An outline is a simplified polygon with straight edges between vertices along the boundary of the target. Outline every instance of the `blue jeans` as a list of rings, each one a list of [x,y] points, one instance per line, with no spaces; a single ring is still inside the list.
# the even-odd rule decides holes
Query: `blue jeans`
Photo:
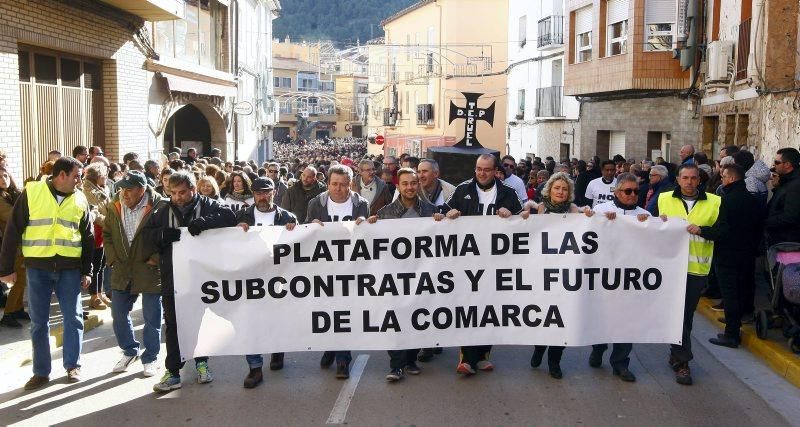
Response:
[[[50,330],[49,326],[50,306],[53,292],[55,292],[63,318],[63,365],[66,370],[80,367],[80,357],[84,325],[82,315],[80,273],[78,269],[51,271],[27,267],[27,273],[29,300],[29,312],[31,319],[31,326],[30,330],[33,350],[33,374],[39,376],[48,377],[51,371],[52,365],[49,341]]]
[[[246,355],[245,357],[250,369],[255,369],[263,367],[263,359],[262,355],[258,354],[254,354],[252,355]]]
[[[127,291],[113,290],[112,295],[112,303],[113,329],[119,346],[126,356],[136,356],[139,352],[140,344],[135,338],[130,313],[140,294],[132,294]],[[156,361],[160,348],[161,317],[162,315],[161,294],[142,293],[142,311],[144,319],[143,338],[145,351],[141,355],[142,363],[151,363]]]

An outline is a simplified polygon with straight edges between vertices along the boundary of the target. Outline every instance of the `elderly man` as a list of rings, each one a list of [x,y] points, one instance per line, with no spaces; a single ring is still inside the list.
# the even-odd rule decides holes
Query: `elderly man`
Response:
[[[419,179],[412,168],[403,168],[398,171],[398,189],[400,193],[398,199],[381,209],[374,215],[367,219],[369,223],[374,223],[378,220],[427,217],[434,217],[437,221],[443,219],[444,215],[437,212],[437,207],[419,197]],[[405,374],[418,375],[421,371],[416,364],[417,355],[421,349],[408,349],[406,350],[392,350],[388,351],[390,358],[390,371],[386,377],[387,381],[394,382],[401,380]]]
[[[275,162],[269,162],[267,165],[267,176],[274,182],[275,186],[275,191],[274,202],[280,206],[283,204],[283,199],[284,195],[288,190],[288,186],[284,181],[280,179],[280,167],[279,163]]]
[[[714,250],[714,241],[720,239],[728,231],[722,198],[699,190],[700,180],[700,170],[695,164],[683,164],[678,171],[678,187],[672,192],[663,192],[658,198],[656,215],[660,215],[664,219],[670,217],[688,220],[687,232],[691,234],[689,250],[688,270],[685,299],[682,345],[671,345],[671,352],[669,362],[676,374],[676,382],[683,385],[692,385],[692,379],[689,363],[693,358],[691,346],[691,334],[694,313],[707,280],[711,268]]]
[[[476,162],[474,178],[459,185],[447,203],[451,210],[446,213],[448,218],[455,219],[462,215],[467,216],[484,216],[497,215],[503,219],[518,214],[522,211],[522,206],[514,189],[494,177],[500,166],[496,158],[488,153],[479,156]],[[470,376],[476,373],[476,369],[486,371],[493,371],[494,365],[487,359],[492,346],[487,344],[482,346],[465,346],[461,348],[461,355],[456,371],[460,374]]]
[[[669,173],[666,167],[662,165],[655,165],[650,168],[649,177],[650,178],[649,187],[645,200],[645,208],[647,211],[652,213],[656,208],[659,195],[666,191],[671,191],[673,188],[672,184],[669,179]]]
[[[393,156],[388,156],[383,159],[383,163],[382,163],[384,170],[388,170],[392,175],[392,184],[396,186],[398,183],[396,175],[397,171],[399,168],[398,160]]]
[[[300,175],[300,180],[287,190],[282,201],[281,207],[290,212],[302,223],[306,218],[308,203],[315,197],[326,190],[325,184],[317,179],[319,172],[312,166],[307,166]]]
[[[513,156],[507,155],[502,158],[501,163],[503,175],[503,182],[513,188],[516,192],[521,203],[524,204],[528,198],[525,183],[516,174],[516,162]]]
[[[354,178],[351,184],[351,190],[359,194],[366,199],[370,206],[370,215],[375,215],[378,210],[391,203],[393,195],[389,187],[379,178],[375,176],[375,162],[369,159],[362,159],[358,164],[359,176]]]
[[[679,151],[679,156],[681,160],[681,165],[686,164],[694,164],[694,160],[695,150],[694,146],[690,144],[681,147]]]
[[[180,370],[184,364],[181,360],[177,331],[174,290],[172,248],[173,243],[180,240],[181,234],[180,227],[187,227],[189,233],[195,237],[205,230],[235,226],[235,215],[229,208],[198,193],[195,176],[187,171],[179,171],[172,174],[169,179],[171,197],[155,206],[147,224],[148,238],[156,241],[160,253],[159,260],[167,353],[165,363],[167,370],[159,383],[152,388],[157,392],[167,392],[181,388]],[[196,357],[195,361],[199,383],[204,384],[213,381],[207,357]]]
[[[314,223],[322,225],[326,222],[334,222],[355,221],[356,225],[361,224],[369,215],[369,204],[362,196],[349,190],[353,177],[351,168],[336,164],[329,169],[329,181],[328,190],[318,195],[309,202],[307,214],[306,223]],[[331,366],[335,360],[337,365],[336,377],[340,379],[349,379],[349,369],[352,358],[350,351],[325,351],[321,359],[320,364],[323,369]]]
[[[11,217],[4,232],[0,254],[0,281],[7,283],[16,283],[15,263],[18,249],[21,245],[27,276],[28,299],[31,322],[30,332],[33,350],[33,376],[25,385],[25,390],[33,390],[49,382],[49,375],[52,369],[49,339],[50,331],[49,325],[51,298],[55,291],[63,317],[63,365],[67,373],[68,382],[81,381],[80,361],[83,333],[81,290],[89,287],[92,275],[92,262],[95,246],[89,205],[83,193],[77,190],[84,164],[71,157],[61,157],[54,163],[51,177],[45,180],[29,182],[14,206]]]
[[[162,307],[161,302],[161,284],[158,248],[152,236],[143,232],[143,225],[147,223],[154,207],[163,199],[147,182],[145,175],[138,171],[129,171],[116,185],[120,190],[111,201],[103,225],[103,235],[106,254],[106,265],[113,268],[111,276],[113,329],[119,346],[125,353],[111,371],[116,373],[124,371],[140,357],[143,365],[144,377],[156,376],[158,370],[157,359],[160,349]],[[142,312],[144,320],[143,334],[144,352],[140,354],[141,345],[135,338],[130,312],[141,294],[142,300]]]
[[[595,213],[602,214],[610,220],[614,220],[618,215],[635,217],[641,222],[647,221],[650,217],[650,213],[637,205],[640,190],[636,175],[629,173],[623,173],[617,179],[617,184],[614,191],[614,198],[612,202],[599,204],[593,209],[585,209],[585,214],[590,217]],[[630,353],[632,349],[632,343],[613,343],[612,350],[609,361],[615,376],[619,376],[621,380],[628,382],[635,382],[635,376],[629,369]],[[603,353],[607,350],[609,344],[597,344],[592,346],[592,351],[589,360],[589,365],[594,368],[599,368],[602,364]]]
[[[444,213],[449,210],[446,206],[446,202],[452,195],[455,189],[453,185],[439,178],[440,174],[439,165],[437,161],[430,159],[422,159],[418,167],[417,173],[419,180],[419,196],[424,200],[436,206],[439,212]]]
[[[297,218],[290,212],[281,208],[274,204],[274,182],[269,178],[261,177],[252,182],[252,188],[255,203],[249,207],[238,211],[236,219],[237,225],[247,232],[251,226],[265,227],[270,226],[283,226],[292,231],[297,223]],[[244,388],[254,388],[263,381],[263,357],[259,354],[245,356],[250,370],[244,381]],[[284,360],[284,353],[272,353],[270,364],[270,370],[279,370],[283,368]]]

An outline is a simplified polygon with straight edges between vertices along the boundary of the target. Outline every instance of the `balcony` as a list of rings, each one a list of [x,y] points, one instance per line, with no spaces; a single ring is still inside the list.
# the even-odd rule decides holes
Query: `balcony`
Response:
[[[434,126],[434,108],[433,104],[418,104],[417,107],[417,114],[416,121],[417,125],[426,126]]]
[[[750,51],[751,21],[750,17],[738,25],[738,40],[736,58],[736,80],[742,80],[747,78],[748,59]]]
[[[563,46],[563,17],[561,16],[554,15],[542,19],[538,21],[538,29],[537,48],[541,50],[545,50],[557,48]]]
[[[383,111],[383,126],[395,127],[397,120],[397,114],[396,110],[392,109],[385,108]]]
[[[184,12],[183,1],[173,0],[102,0],[100,1],[132,14],[151,22],[175,20],[184,18]]]
[[[553,87],[537,88],[536,91],[536,117],[564,117],[562,106],[563,94],[563,86],[551,86]]]

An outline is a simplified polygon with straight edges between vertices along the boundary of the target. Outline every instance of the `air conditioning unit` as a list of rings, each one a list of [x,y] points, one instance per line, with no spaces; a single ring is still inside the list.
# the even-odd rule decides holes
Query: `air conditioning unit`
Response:
[[[726,81],[730,79],[729,66],[732,62],[733,54],[733,42],[729,41],[714,41],[708,45],[707,53],[708,71],[706,78],[707,81]]]

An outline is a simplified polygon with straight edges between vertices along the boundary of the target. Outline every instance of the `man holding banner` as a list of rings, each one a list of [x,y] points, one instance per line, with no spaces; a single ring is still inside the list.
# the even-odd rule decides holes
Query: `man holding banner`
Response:
[[[361,224],[369,215],[369,204],[365,198],[349,189],[353,176],[353,171],[348,167],[340,165],[335,165],[328,170],[329,176],[328,190],[318,195],[309,202],[306,223],[314,222],[321,225],[325,222],[334,222],[355,221],[356,225]],[[349,366],[352,359],[351,352],[347,351],[328,351],[324,352],[320,362],[321,368],[329,368],[335,360],[337,364],[336,377],[340,379],[349,379]]]
[[[297,218],[291,213],[275,205],[273,201],[275,185],[270,178],[260,177],[253,182],[252,187],[255,201],[254,205],[238,211],[236,217],[237,226],[247,232],[251,226],[284,226],[291,231],[297,223]],[[263,357],[259,354],[245,355],[250,370],[244,381],[244,388],[254,388],[263,381]],[[283,369],[284,353],[272,353],[269,370],[278,370]]]
[[[444,218],[443,214],[437,212],[436,206],[423,200],[419,197],[419,180],[416,172],[409,168],[403,168],[398,171],[398,185],[399,197],[393,202],[379,210],[377,214],[368,218],[368,223],[375,223],[379,219],[393,219],[431,217],[438,221]],[[401,380],[405,374],[417,375],[422,371],[416,364],[416,359],[420,349],[393,350],[389,350],[390,362],[390,371],[386,377],[387,381],[394,382]]]
[[[229,208],[198,193],[195,176],[191,172],[179,171],[169,177],[171,196],[170,201],[162,201],[154,208],[147,226],[150,236],[157,244],[160,254],[159,258],[161,275],[162,301],[164,314],[167,355],[165,362],[167,371],[159,383],[153,386],[155,392],[166,392],[181,388],[180,370],[183,366],[179,347],[175,305],[172,247],[174,243],[180,240],[181,234],[180,227],[187,227],[190,234],[195,236],[208,229],[231,227],[235,225],[235,215]],[[207,357],[195,357],[199,383],[210,383],[212,379]]]
[[[499,169],[498,159],[494,156],[489,154],[483,154],[477,158],[474,178],[457,186],[452,196],[446,204],[452,209],[446,213],[447,218],[455,219],[462,215],[467,216],[497,215],[504,219],[522,212],[522,206],[515,190],[496,178],[495,174]],[[465,346],[461,348],[460,360],[457,369],[457,373],[469,376],[476,373],[475,368],[486,371],[492,371],[494,366],[488,359],[488,355],[491,350],[492,345],[483,345],[479,346]]]
[[[691,385],[693,381],[688,362],[693,359],[691,347],[691,334],[694,313],[698,304],[701,294],[707,283],[707,277],[710,271],[714,249],[714,240],[720,239],[727,231],[727,223],[722,199],[718,196],[698,190],[700,175],[698,167],[690,163],[685,163],[678,169],[678,188],[671,192],[662,193],[658,198],[657,213],[664,219],[670,217],[684,219],[690,222],[686,229],[690,234],[688,268],[686,287],[682,341],[680,345],[672,344],[669,362],[676,374],[676,382],[683,385]]]

